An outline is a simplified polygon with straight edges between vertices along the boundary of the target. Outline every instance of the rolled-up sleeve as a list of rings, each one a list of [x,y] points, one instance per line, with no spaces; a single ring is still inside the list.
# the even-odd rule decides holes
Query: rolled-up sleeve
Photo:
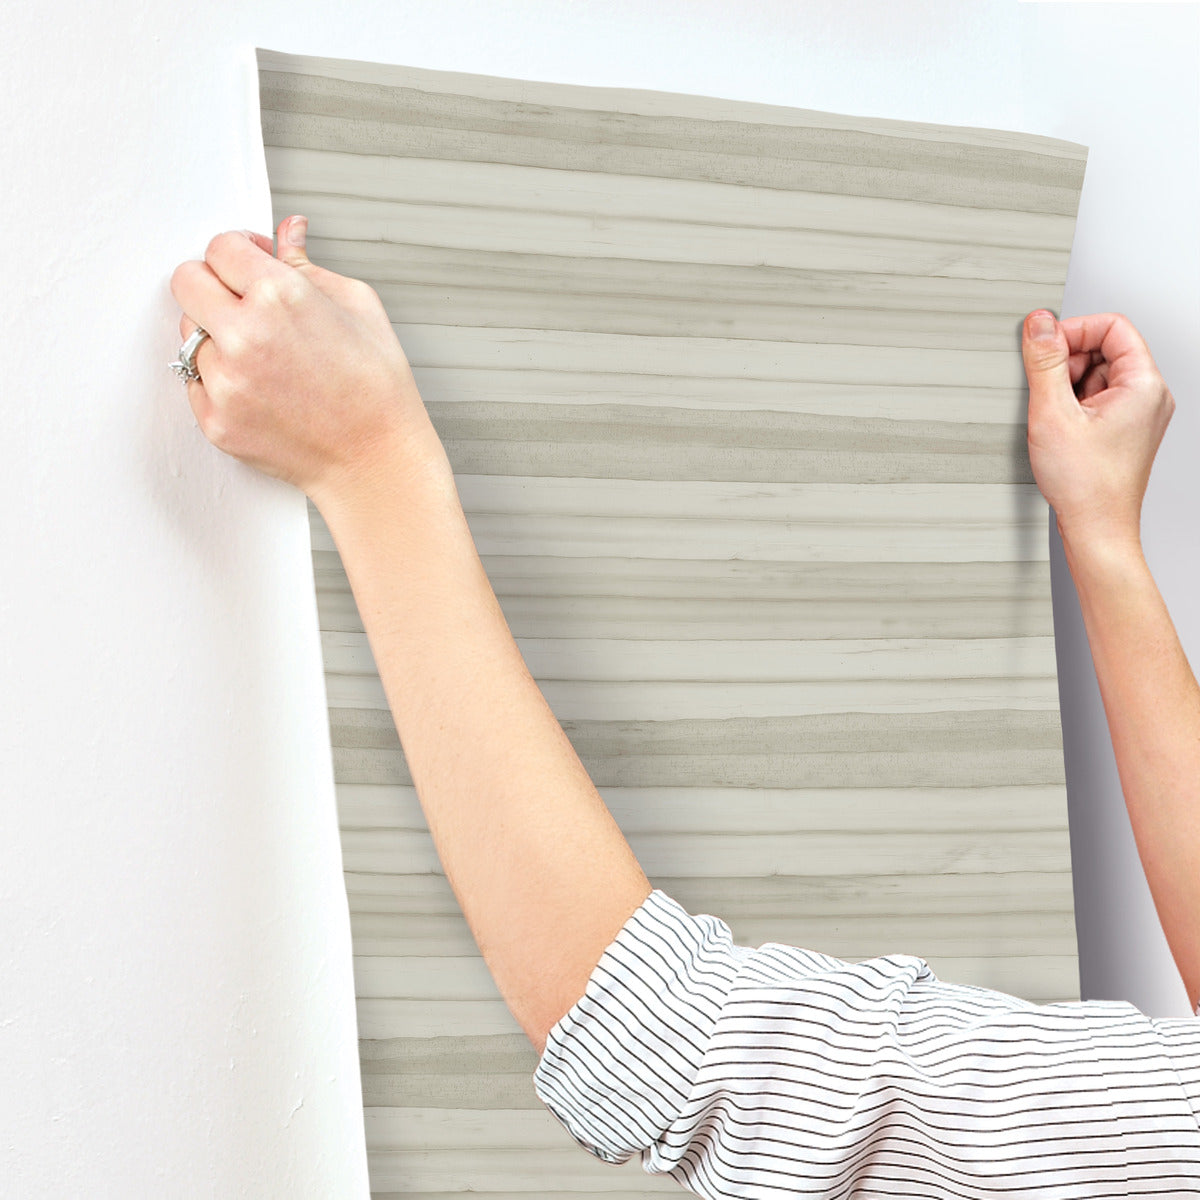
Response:
[[[902,1194],[987,1198],[1200,1195],[1200,1133],[1194,1101],[1177,1068],[1200,1053],[1200,1021],[1172,1022],[1168,1038],[1130,1003],[1098,1001],[1038,1005],[1003,992],[942,982],[922,958],[898,953],[854,963],[784,944],[738,945],[725,922],[708,914],[693,915],[657,887],[623,925],[589,976],[584,995],[553,1025],[533,1077],[536,1094],[579,1144],[605,1163],[622,1164],[636,1154],[650,1174],[669,1174],[701,1197],[796,1195],[826,1198]]]
[[[742,955],[751,951],[733,943],[727,923],[706,914],[694,916],[657,888],[629,918],[601,956],[579,1001],[552,1027],[534,1076],[535,1092],[580,1144],[603,1161],[619,1163],[658,1143],[686,1107]]]

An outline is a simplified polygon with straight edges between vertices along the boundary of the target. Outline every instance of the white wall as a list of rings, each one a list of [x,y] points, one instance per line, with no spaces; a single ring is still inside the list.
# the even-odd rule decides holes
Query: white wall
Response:
[[[253,47],[542,79],[701,93],[863,114],[1030,130],[1092,146],[1064,313],[1121,309],[1142,328],[1179,402],[1143,510],[1146,550],[1186,647],[1200,644],[1192,518],[1200,492],[1190,450],[1197,438],[1197,68],[1200,46],[1196,5],[839,2],[732,5],[708,1],[487,4],[220,0],[202,9],[114,0],[105,6],[9,6],[0,62],[5,127],[1,210],[0,373],[4,443],[0,648],[6,679],[0,735],[5,800],[0,855],[0,1178],[8,1197],[358,1196],[366,1189],[349,948],[302,495],[219,454],[198,433],[182,387],[164,365],[179,345],[170,271],[223,228],[269,229],[269,199],[256,122]],[[1085,995],[1129,998],[1155,1016],[1187,1011],[1132,846],[1074,593],[1056,545],[1055,606]]]

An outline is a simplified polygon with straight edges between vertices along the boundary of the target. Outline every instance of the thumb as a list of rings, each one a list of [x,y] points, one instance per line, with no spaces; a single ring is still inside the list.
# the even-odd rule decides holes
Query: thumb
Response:
[[[281,222],[277,231],[277,256],[279,260],[297,267],[309,264],[306,248],[307,217],[300,215],[292,215]]]
[[[1029,386],[1031,408],[1054,401],[1056,397],[1065,397],[1077,403],[1070,377],[1069,364],[1070,352],[1066,337],[1052,313],[1040,308],[1028,315],[1023,326],[1022,353]]]

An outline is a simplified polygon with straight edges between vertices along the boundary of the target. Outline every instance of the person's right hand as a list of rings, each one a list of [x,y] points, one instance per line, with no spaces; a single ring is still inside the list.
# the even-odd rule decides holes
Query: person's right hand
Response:
[[[1139,332],[1123,314],[1105,313],[1068,318],[1058,323],[1046,310],[1035,310],[1023,323],[1022,353],[1029,385],[1028,450],[1035,481],[1056,515],[1059,532],[1065,540],[1096,537],[1140,540],[1141,507],[1154,458],[1176,405]],[[1040,334],[1035,321],[1049,315],[1049,334]]]
[[[181,262],[171,277],[171,290],[183,310],[179,333],[184,339],[200,324],[211,336],[198,347],[195,360],[201,378],[187,382],[188,398],[202,432],[220,450],[305,491],[319,506],[370,475],[394,477],[398,471],[427,475],[426,463],[440,472],[446,456],[420,396],[409,363],[378,294],[366,283],[313,264],[307,256],[306,219],[295,215],[279,223],[276,253],[268,236],[241,231],[220,233],[210,241],[203,260]]]

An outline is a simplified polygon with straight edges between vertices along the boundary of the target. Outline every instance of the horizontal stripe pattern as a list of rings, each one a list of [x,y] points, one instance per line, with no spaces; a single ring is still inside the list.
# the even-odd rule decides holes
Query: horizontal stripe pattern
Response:
[[[1069,215],[1075,212],[1084,163],[1057,144],[1050,152],[970,144],[968,130],[960,129],[956,140],[929,141],[881,131],[859,133],[727,119],[717,121],[579,107],[564,85],[557,104],[535,104],[396,85],[396,74],[371,83],[309,75],[302,77],[270,69],[271,59],[259,52],[263,137],[270,145],[339,151],[352,144],[371,155],[530,164],[562,171],[596,171],[818,192],[829,192]],[[612,101],[623,94],[613,88]]]
[[[1126,1001],[1073,1001],[1039,1005],[1003,992],[941,981],[922,957],[892,953],[856,963],[771,941],[754,948],[734,942],[727,922],[706,913],[695,915],[656,887],[605,948],[579,1000],[553,1025],[533,1076],[536,1095],[579,1144],[604,1163],[622,1164],[637,1154],[646,1173],[668,1175],[702,1198],[804,1196],[833,1200],[852,1196],[1005,1197],[1200,1196],[1200,1020],[1148,1018]]]
[[[941,974],[1048,1002],[1078,995],[1045,505],[1029,469],[1019,331],[1024,312],[1061,302],[1087,148],[1021,132],[897,121],[654,91],[583,87],[258,50],[263,141],[274,214],[307,213],[311,260],[376,288],[451,464],[479,556],[536,681],[653,881],[686,903],[717,906],[742,941],[775,937],[850,958],[916,946]],[[354,949],[371,1183],[375,1195],[650,1195],[658,1183],[578,1155],[527,1084],[538,1058],[488,976],[433,846],[346,575],[324,522],[310,505],[314,565]]]

